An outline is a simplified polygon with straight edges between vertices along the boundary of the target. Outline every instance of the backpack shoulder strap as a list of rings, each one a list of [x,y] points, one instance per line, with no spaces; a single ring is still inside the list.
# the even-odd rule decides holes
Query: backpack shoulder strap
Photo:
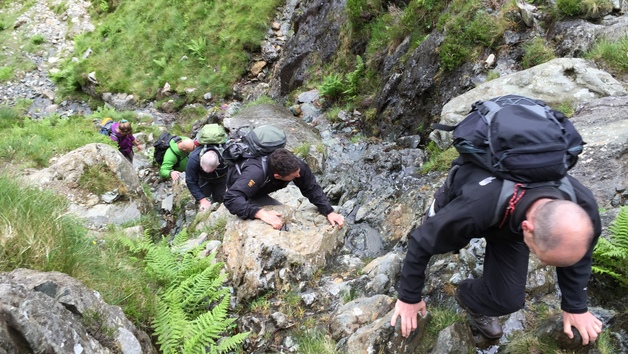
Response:
[[[491,224],[492,226],[498,223],[502,212],[506,211],[499,226],[501,228],[505,222],[506,218],[514,212],[514,206],[521,198],[525,192],[526,184],[513,182],[515,181],[504,179],[501,190]],[[572,202],[577,202],[575,191],[567,176],[564,176],[558,183],[554,185],[560,191],[567,195]],[[546,183],[542,183],[539,185],[549,185]]]
[[[575,191],[572,185],[567,176],[565,176],[560,180],[560,184],[557,188],[561,191],[568,195],[571,201],[575,203],[577,202]]]
[[[474,110],[477,110],[480,115],[486,119],[487,124],[491,125],[490,124],[495,115],[501,107],[498,103],[488,100],[490,101],[476,101],[472,106]]]
[[[449,125],[438,123],[433,123],[432,126],[432,128],[437,130],[448,131],[450,132],[454,130],[457,125]]]
[[[496,225],[500,221],[500,217],[503,211],[507,210],[508,200],[514,195],[516,183],[510,180],[502,180],[502,186],[493,217],[491,222],[491,226]],[[508,212],[504,216],[504,220],[508,216]],[[503,219],[502,224],[503,226]]]
[[[264,181],[260,186],[261,189],[264,186],[270,181],[270,177],[268,173],[268,156],[264,156],[260,158],[261,163],[264,177]],[[250,159],[245,159],[242,161],[234,164],[234,168],[235,167],[238,174],[238,175],[242,175],[242,170],[241,172],[242,166]]]

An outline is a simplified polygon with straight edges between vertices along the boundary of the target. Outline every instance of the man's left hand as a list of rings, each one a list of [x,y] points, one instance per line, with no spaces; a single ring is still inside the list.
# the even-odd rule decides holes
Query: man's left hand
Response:
[[[589,312],[578,314],[570,313],[563,311],[563,318],[564,332],[571,340],[574,336],[572,330],[572,326],[576,328],[582,337],[582,346],[586,345],[596,340],[599,334],[602,330],[602,322]]]
[[[332,226],[335,226],[335,224],[338,224],[339,228],[343,228],[342,227],[344,224],[344,217],[337,213],[333,212],[329,214],[328,213],[327,218],[328,220]]]

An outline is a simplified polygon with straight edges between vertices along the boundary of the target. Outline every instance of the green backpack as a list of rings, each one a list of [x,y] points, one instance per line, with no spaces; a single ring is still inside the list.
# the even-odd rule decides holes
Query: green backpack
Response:
[[[224,127],[218,124],[213,123],[204,125],[201,129],[197,134],[195,140],[200,145],[217,145],[224,144],[227,140],[227,135]]]

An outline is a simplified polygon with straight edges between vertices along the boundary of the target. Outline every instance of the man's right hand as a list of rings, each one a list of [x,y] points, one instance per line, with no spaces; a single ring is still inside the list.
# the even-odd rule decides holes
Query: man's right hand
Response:
[[[281,213],[271,210],[267,210],[261,209],[255,214],[255,218],[259,219],[263,221],[272,226],[275,230],[280,230],[283,224],[283,222],[280,217],[281,217]]]
[[[422,317],[426,315],[427,311],[425,302],[423,300],[418,303],[414,304],[409,304],[402,301],[401,300],[397,300],[392,318],[391,319],[390,326],[395,327],[398,316],[401,316],[401,326],[402,336],[406,338],[410,335],[410,333],[416,329],[418,324],[417,318],[417,314],[420,314]]]
[[[170,172],[170,176],[172,180],[173,181],[179,180],[178,179],[180,175],[180,172],[176,171],[175,172],[174,170]]]
[[[211,202],[206,198],[204,198],[199,201],[200,205],[200,211],[204,211],[210,209],[211,207]]]

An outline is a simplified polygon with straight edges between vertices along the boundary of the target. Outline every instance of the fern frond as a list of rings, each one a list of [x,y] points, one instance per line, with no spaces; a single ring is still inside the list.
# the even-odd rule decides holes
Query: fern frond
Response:
[[[189,240],[189,236],[188,235],[187,230],[183,229],[180,233],[176,234],[172,241],[172,246],[177,246],[181,245]]]
[[[117,240],[125,247],[131,252],[135,254],[145,253],[153,247],[153,242],[147,230],[143,235],[141,239],[132,238],[124,237],[119,237]]]
[[[214,349],[216,353],[225,353],[235,351],[237,347],[239,347],[248,336],[249,336],[250,332],[245,332],[243,333],[239,333],[233,336],[229,337],[224,337],[219,340],[218,345]]]
[[[592,266],[592,271],[595,273],[607,275],[612,277],[616,279],[620,279],[620,275],[614,272],[604,268],[596,266]]]
[[[611,277],[623,285],[628,285],[628,212],[626,207],[622,207],[616,218],[611,223],[608,228],[610,235],[608,240],[604,238],[599,238],[598,243],[594,250],[593,256],[594,264],[592,269],[595,273],[607,275]]]
[[[220,277],[216,278],[209,267],[205,271],[189,278],[185,281],[181,283],[180,288],[184,296],[182,307],[186,308],[191,305],[193,306],[211,297],[215,294],[220,297],[224,292],[220,290],[225,280],[225,277]]]
[[[166,301],[161,301],[158,305],[158,314],[155,319],[154,324],[155,331],[157,334],[157,344],[159,344],[162,352],[165,353],[181,353],[181,343],[183,343],[185,335],[188,329],[188,322],[185,314],[181,308]]]
[[[223,286],[228,276],[224,271],[224,263],[215,261],[215,254],[203,258],[197,257],[203,246],[198,247],[191,251],[183,253],[173,252],[168,244],[164,241],[155,244],[147,237],[135,248],[144,252],[145,272],[163,284],[165,289],[159,296],[157,312],[153,320],[153,327],[162,353],[222,353],[236,347],[247,337],[248,333],[227,337],[226,333],[231,329],[235,319],[228,317],[230,289]],[[173,246],[187,241],[188,237],[186,233],[181,233],[172,241]]]

